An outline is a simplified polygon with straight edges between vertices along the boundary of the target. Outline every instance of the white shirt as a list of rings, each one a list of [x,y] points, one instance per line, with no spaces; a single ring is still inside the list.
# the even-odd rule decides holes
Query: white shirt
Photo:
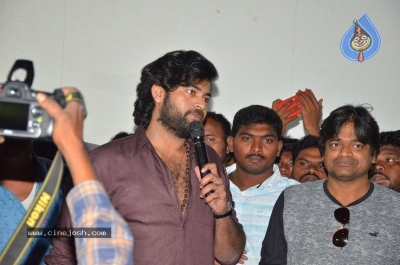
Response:
[[[278,166],[274,165],[273,169],[274,173],[260,185],[257,185],[242,191],[230,180],[230,188],[234,203],[234,207],[238,220],[243,226],[246,237],[246,249],[248,259],[244,264],[259,264],[262,242],[265,236],[271,214],[276,201],[281,193],[285,188],[299,183],[298,181],[281,176]]]

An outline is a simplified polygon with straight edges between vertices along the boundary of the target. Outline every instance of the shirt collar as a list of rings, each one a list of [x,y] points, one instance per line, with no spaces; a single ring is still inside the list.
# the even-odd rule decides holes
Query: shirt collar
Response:
[[[262,183],[254,186],[248,189],[257,188],[262,188],[260,189],[269,188],[276,188],[280,187],[280,184],[284,178],[285,180],[286,178],[287,177],[283,177],[280,172],[279,168],[275,163],[273,166],[273,174]],[[235,168],[235,170],[231,171],[231,173],[235,171],[236,169],[236,163],[230,166]],[[230,183],[236,186],[233,182]]]

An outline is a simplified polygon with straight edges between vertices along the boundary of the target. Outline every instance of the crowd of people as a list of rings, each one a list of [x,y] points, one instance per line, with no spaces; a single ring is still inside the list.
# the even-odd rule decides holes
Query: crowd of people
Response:
[[[64,109],[44,94],[39,94],[36,99],[55,121],[53,138],[68,167],[68,173],[51,211],[42,227],[61,229],[76,227],[111,227],[111,238],[89,238],[65,237],[39,238],[33,241],[20,264],[268,264],[399,264],[400,220],[400,131],[380,132],[378,124],[366,107],[350,105],[339,106],[322,122],[322,99],[318,100],[310,89],[297,92],[295,99],[282,105],[279,99],[274,101],[271,106],[252,105],[241,109],[235,114],[232,125],[222,114],[207,111],[207,103],[212,97],[212,82],[218,78],[218,72],[211,62],[196,51],[175,51],[166,54],[142,68],[133,117],[137,128],[134,133],[119,133],[109,142],[86,153],[82,135],[84,115],[78,101],[70,101]],[[0,249],[4,249],[41,185],[51,162],[33,154],[31,141],[0,137],[0,199],[4,208],[0,211],[1,228]],[[190,139],[189,124],[194,121],[203,121],[209,163],[199,168],[193,143]],[[306,136],[300,139],[285,137],[288,125],[298,118],[302,118]],[[64,94],[68,95],[77,90],[64,87]],[[289,109],[295,100],[297,107]],[[300,109],[302,114],[291,115]]]

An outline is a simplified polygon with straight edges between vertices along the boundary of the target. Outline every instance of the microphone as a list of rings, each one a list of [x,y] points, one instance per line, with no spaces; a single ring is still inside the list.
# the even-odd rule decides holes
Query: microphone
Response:
[[[205,142],[204,141],[204,129],[200,121],[194,121],[189,124],[190,134],[195,147],[198,163],[200,171],[201,170],[204,166],[204,165],[208,163],[208,156]],[[206,176],[206,175],[210,173],[209,169],[207,172],[202,173],[200,172],[202,178]]]

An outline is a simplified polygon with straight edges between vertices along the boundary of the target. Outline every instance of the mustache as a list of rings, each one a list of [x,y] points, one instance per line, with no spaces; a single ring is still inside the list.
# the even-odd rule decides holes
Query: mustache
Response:
[[[376,175],[380,175],[384,177],[388,180],[390,180],[389,176],[382,173],[383,172],[378,171],[374,171],[374,173],[372,177],[373,179],[375,176]]]
[[[355,163],[356,161],[357,160],[346,158],[337,158],[339,159],[335,159],[332,161],[337,163],[338,162],[352,163]]]
[[[204,112],[200,110],[194,109],[190,110],[188,110],[184,115],[184,116],[188,116],[190,114],[195,114],[200,116],[203,121],[204,117]]]
[[[265,156],[262,155],[258,153],[253,153],[248,155],[244,158],[248,159],[247,158],[255,157],[259,157],[263,159],[265,159]]]
[[[300,182],[307,176],[314,176],[318,179],[321,179],[317,176],[319,175],[313,174],[305,174],[301,176],[299,180]]]

